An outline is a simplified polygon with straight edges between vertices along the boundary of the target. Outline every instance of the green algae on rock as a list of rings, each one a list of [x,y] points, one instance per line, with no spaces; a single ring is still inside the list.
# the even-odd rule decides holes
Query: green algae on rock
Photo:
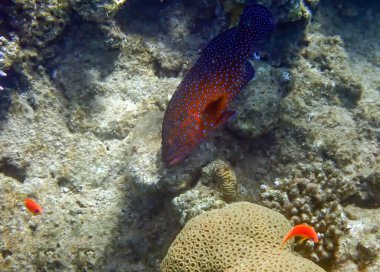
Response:
[[[0,36],[0,50],[2,53],[2,61],[0,61],[0,69],[2,70],[6,70],[10,68],[17,59],[20,49],[20,47],[18,39],[13,40],[9,38],[3,37],[5,36]]]
[[[22,44],[27,46],[30,45],[40,47],[44,47],[49,42],[58,37],[70,20],[69,15],[70,7],[69,0],[36,1],[24,0],[15,0],[12,4],[8,4],[3,7],[6,12],[9,19],[17,31],[16,33],[19,37]]]

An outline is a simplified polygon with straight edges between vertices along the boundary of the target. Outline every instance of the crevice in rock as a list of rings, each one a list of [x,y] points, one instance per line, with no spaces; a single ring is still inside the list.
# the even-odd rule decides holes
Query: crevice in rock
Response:
[[[5,157],[0,159],[0,173],[4,174],[4,175],[12,178],[20,182],[21,183],[23,183],[26,177],[26,170],[15,165],[11,162],[11,159]]]

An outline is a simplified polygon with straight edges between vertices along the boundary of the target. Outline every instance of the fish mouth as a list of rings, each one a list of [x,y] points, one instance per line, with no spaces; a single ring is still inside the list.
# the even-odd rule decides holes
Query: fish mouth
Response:
[[[177,165],[183,161],[189,154],[191,149],[187,147],[183,147],[179,149],[176,152],[170,156],[167,157],[169,158],[164,159],[165,164],[170,167]]]
[[[178,164],[184,160],[186,156],[178,156],[180,157],[176,157],[167,162],[167,165],[170,166],[174,166]]]

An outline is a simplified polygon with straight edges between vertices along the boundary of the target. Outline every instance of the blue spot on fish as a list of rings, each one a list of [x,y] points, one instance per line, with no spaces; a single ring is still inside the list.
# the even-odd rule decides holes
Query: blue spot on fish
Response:
[[[254,68],[248,61],[254,50],[254,44],[273,30],[274,26],[274,19],[269,9],[257,4],[246,6],[242,14],[239,25],[224,32],[215,37],[207,46],[196,63],[188,72],[173,95],[170,101],[164,117],[162,129],[162,159],[168,167],[181,162],[207,137],[209,133],[225,123],[236,115],[236,112],[228,111],[228,105],[232,100],[246,85],[254,77]]]

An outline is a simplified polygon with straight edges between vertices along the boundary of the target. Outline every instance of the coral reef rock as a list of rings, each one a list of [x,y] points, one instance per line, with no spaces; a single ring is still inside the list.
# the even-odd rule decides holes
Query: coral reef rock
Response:
[[[28,0],[18,0],[14,1],[10,1],[2,6],[3,11],[7,14],[7,20],[11,28],[17,30],[18,35],[22,44],[36,46],[40,48],[46,46],[46,44],[59,36],[65,27],[69,24],[70,20],[69,11],[70,13],[70,5],[69,0],[32,1]]]
[[[336,254],[336,263],[333,271],[366,271],[371,272],[380,271],[380,209],[365,209],[359,208],[353,205],[350,205],[344,208],[348,218],[347,227],[348,231],[346,235],[341,237],[339,243],[339,247]],[[352,269],[348,269],[348,267],[352,267]]]
[[[156,186],[159,181],[163,176],[160,153],[161,133],[160,127],[155,125],[156,124],[162,122],[162,114],[151,112],[145,114],[137,123],[132,133],[130,140],[130,154],[128,154],[128,162],[127,166],[129,175],[140,188],[148,188],[152,186]]]
[[[287,244],[284,249],[279,249],[282,239],[290,229],[290,224],[282,215],[267,208],[247,202],[238,202],[227,206],[223,208],[210,211],[197,216],[190,220],[178,235],[170,247],[167,254],[161,264],[161,272],[180,271],[249,271],[266,271],[270,272],[289,271],[311,271],[320,272],[325,271],[309,260],[292,254],[291,243]]]
[[[197,186],[197,187],[182,194],[174,198],[172,202],[175,209],[179,214],[179,220],[181,225],[184,225],[187,221],[196,216],[206,211],[223,207],[227,204],[226,203],[214,196],[210,190],[206,187]]]
[[[228,127],[239,133],[253,138],[258,137],[273,130],[278,124],[280,117],[279,113],[282,97],[289,91],[292,81],[292,77],[286,69],[274,68],[263,62],[259,61],[254,63],[256,73],[253,79],[237,98],[232,107],[236,108],[238,114],[234,121],[228,123]]]
[[[5,70],[9,69],[17,58],[18,55],[20,50],[20,47],[17,41],[18,39],[13,40],[9,38],[8,40],[5,36],[0,36],[0,51],[1,55],[0,59],[0,69],[5,71]]]
[[[99,22],[105,22],[111,20],[125,3],[128,0],[85,0],[87,1],[79,0],[69,0],[75,10],[84,18],[92,21]]]
[[[310,19],[311,15],[310,7],[315,7],[319,4],[319,0],[284,0],[280,1],[274,0],[259,0],[258,3],[263,5],[270,6],[278,21],[282,23],[293,22],[302,19]]]
[[[251,0],[228,0],[221,1],[209,0],[196,1],[152,0],[143,1],[121,0],[0,0],[0,70],[7,75],[0,77],[0,169],[0,271],[110,271],[157,272],[167,250],[182,226],[188,223],[184,230],[199,230],[188,235],[186,250],[193,249],[220,264],[230,256],[224,271],[249,270],[252,260],[259,264],[266,255],[269,265],[279,258],[284,265],[310,264],[313,260],[330,271],[338,272],[379,271],[378,209],[380,205],[380,151],[380,92],[380,1],[358,1],[280,0],[258,0],[272,11],[276,19],[276,30],[264,43],[255,44],[254,65],[257,74],[231,106],[239,115],[216,131],[178,167],[166,169],[161,160],[161,130],[162,118],[170,98],[186,73],[212,38],[238,20],[239,10]],[[261,230],[272,211],[266,210],[264,216],[243,219],[252,212],[226,203],[238,201],[259,203],[280,212],[292,223],[308,222],[323,235],[319,244],[305,243],[294,249],[311,260],[307,261],[289,252],[290,243],[283,252],[276,251],[281,238],[291,226],[285,222],[275,229]],[[243,231],[256,231],[256,227],[267,236],[264,251],[256,251],[258,243],[240,245],[241,239],[258,241],[259,235],[252,238]],[[24,207],[25,197],[31,197],[43,206],[44,213],[33,217]],[[216,225],[210,223],[203,228],[196,228],[197,223],[222,213],[228,215]],[[207,237],[213,237],[218,241],[217,252],[206,249],[210,241]],[[178,265],[189,265],[196,256],[188,254]],[[243,260],[240,256],[264,256],[263,258]],[[260,267],[260,271],[271,271],[272,266]],[[243,232],[226,231],[231,227]],[[201,242],[204,248],[195,247]]]
[[[180,223],[183,225],[190,219],[204,212],[212,209],[224,207],[226,204],[235,200],[237,195],[237,180],[235,172],[230,164],[220,159],[216,159],[201,169],[201,176],[194,188],[191,189],[174,198],[172,202],[175,209],[180,214]]]

